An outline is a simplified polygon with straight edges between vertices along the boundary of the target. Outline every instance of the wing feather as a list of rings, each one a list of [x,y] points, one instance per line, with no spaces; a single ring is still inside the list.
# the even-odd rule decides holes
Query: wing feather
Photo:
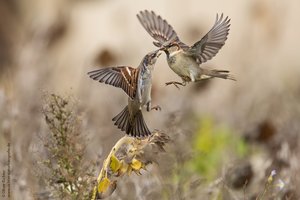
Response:
[[[134,68],[126,66],[119,66],[117,67],[112,67],[95,70],[88,72],[89,77],[93,79],[94,80],[123,89],[129,97],[133,99],[135,97],[137,88],[137,76],[133,76],[133,75],[138,74],[139,68]]]
[[[213,58],[223,46],[224,45],[226,40],[229,33],[230,21],[230,20],[227,16],[223,21],[223,14],[219,17],[217,13],[215,24],[211,29],[201,40],[197,42],[189,49],[187,51],[188,54],[194,56],[199,64],[203,63]]]
[[[152,37],[152,38],[157,41],[153,43],[158,47],[160,47],[163,45],[167,45],[168,43],[175,42],[181,46],[185,47],[188,46],[181,42],[172,26],[164,19],[161,16],[157,15],[152,11],[145,10],[136,15],[141,24],[145,29]]]

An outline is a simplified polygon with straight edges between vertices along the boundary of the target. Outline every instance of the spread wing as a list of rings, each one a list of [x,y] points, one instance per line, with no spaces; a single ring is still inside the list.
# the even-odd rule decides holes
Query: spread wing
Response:
[[[135,97],[137,89],[138,77],[139,72],[139,68],[135,68],[124,66],[120,66],[118,67],[114,67],[104,68],[88,72],[89,77],[93,79],[102,83],[108,84],[123,89],[129,97],[133,99]]]
[[[186,46],[185,44],[180,41],[175,31],[172,27],[166,20],[161,18],[161,16],[157,15],[152,11],[144,10],[146,11],[140,11],[140,13],[136,15],[138,19],[147,32],[157,41],[153,42],[155,46],[160,47],[169,43],[174,42],[175,42],[181,46]]]
[[[229,34],[230,20],[227,16],[223,21],[223,13],[219,19],[218,14],[217,15],[216,20],[214,25],[208,33],[199,41],[194,44],[186,53],[190,54],[190,55],[194,56],[199,64],[203,63],[209,60],[215,56],[225,43],[227,39],[227,35]]]

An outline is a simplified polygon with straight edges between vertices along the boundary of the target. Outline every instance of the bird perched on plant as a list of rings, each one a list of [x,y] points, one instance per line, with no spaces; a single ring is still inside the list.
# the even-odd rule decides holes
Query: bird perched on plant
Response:
[[[134,68],[127,66],[122,66],[105,68],[88,72],[88,75],[94,80],[117,87],[121,88],[125,91],[128,96],[128,105],[116,116],[112,119],[115,123],[116,126],[127,134],[134,137],[143,137],[151,135],[151,133],[148,128],[144,120],[141,110],[145,105],[148,112],[153,109],[160,110],[160,106],[151,107],[151,98],[152,76],[152,72],[157,59],[161,53],[157,50],[147,54],[142,60],[138,68]]]
[[[183,82],[176,82],[174,81],[166,83],[166,85],[173,84],[177,87],[177,85],[185,86],[187,82],[194,82],[206,79],[217,77],[219,78],[235,80],[235,79],[227,70],[205,69],[200,67],[199,65],[213,58],[225,43],[229,32],[230,20],[227,16],[223,21],[223,13],[220,17],[217,15],[215,23],[208,33],[199,41],[190,47],[182,42],[180,40],[176,33],[170,24],[152,11],[145,10],[140,12],[137,17],[142,25],[146,30],[155,40],[154,45],[158,47],[166,53],[169,67],[178,75],[182,78]]]

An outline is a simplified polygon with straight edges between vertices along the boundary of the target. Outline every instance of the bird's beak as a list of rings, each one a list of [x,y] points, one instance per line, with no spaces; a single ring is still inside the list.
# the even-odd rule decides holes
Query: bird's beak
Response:
[[[162,46],[159,50],[161,51],[165,51],[167,49],[166,46]]]
[[[161,54],[161,52],[159,50],[156,56],[158,58]]]
[[[156,50],[154,53],[156,58],[158,58],[161,54],[160,49]]]

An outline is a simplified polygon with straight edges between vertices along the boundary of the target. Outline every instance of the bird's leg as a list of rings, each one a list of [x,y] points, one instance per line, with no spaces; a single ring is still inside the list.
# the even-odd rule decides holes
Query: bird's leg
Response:
[[[152,111],[151,106],[151,101],[149,101],[148,103],[147,101],[146,107],[147,105],[146,109],[149,113],[151,109]]]
[[[155,109],[157,111],[161,111],[161,107],[158,105],[154,106],[150,109],[153,110]]]
[[[180,82],[173,81],[165,83],[166,85],[167,86],[173,84],[176,88],[180,89],[178,85],[185,86],[186,86],[186,82],[184,81],[185,82]]]

